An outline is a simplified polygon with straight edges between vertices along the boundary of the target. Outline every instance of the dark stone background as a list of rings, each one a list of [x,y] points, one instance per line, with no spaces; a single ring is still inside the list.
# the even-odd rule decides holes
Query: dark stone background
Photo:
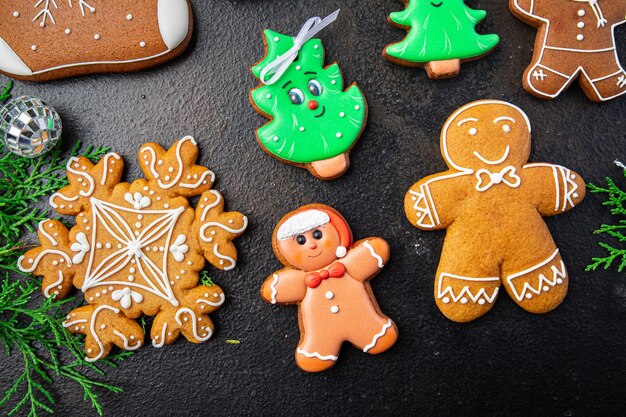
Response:
[[[547,221],[571,274],[570,293],[559,309],[542,317],[526,313],[504,294],[489,314],[470,324],[451,323],[436,308],[433,298],[433,281],[445,232],[422,232],[410,226],[403,213],[403,195],[414,181],[445,168],[439,149],[439,131],[448,115],[463,104],[483,97],[509,100],[527,111],[533,124],[534,141],[531,161],[555,162],[580,172],[588,182],[601,183],[605,176],[620,177],[622,171],[613,165],[614,158],[626,158],[624,120],[626,97],[599,105],[588,101],[576,85],[554,101],[540,101],[522,90],[521,75],[531,57],[535,30],[512,17],[504,0],[468,1],[471,6],[489,11],[481,32],[498,33],[503,39],[497,50],[485,59],[464,65],[460,77],[448,81],[430,82],[422,70],[400,67],[381,59],[382,48],[404,34],[386,23],[388,12],[403,9],[399,1],[362,0],[256,1],[193,0],[196,32],[187,53],[173,62],[142,73],[87,76],[41,84],[17,82],[13,93],[40,95],[63,115],[65,149],[77,140],[110,147],[126,159],[126,178],[131,181],[141,175],[135,156],[141,143],[152,140],[167,146],[184,135],[193,134],[201,148],[201,162],[217,173],[216,188],[224,193],[228,208],[246,213],[252,221],[246,235],[237,241],[241,263],[227,274],[212,269],[211,274],[228,295],[227,304],[213,316],[218,331],[209,342],[198,346],[182,340],[163,349],[143,348],[119,367],[108,371],[108,380],[125,388],[126,394],[102,394],[106,416],[292,415],[547,416],[622,416],[626,398],[626,276],[612,271],[583,272],[591,257],[603,254],[592,231],[611,218],[598,195],[589,195],[579,208]],[[390,242],[393,259],[371,283],[383,311],[397,322],[401,338],[391,350],[375,358],[346,345],[335,369],[319,374],[305,374],[295,366],[293,354],[298,338],[296,307],[270,306],[257,295],[264,278],[280,267],[271,250],[270,235],[281,215],[311,201],[326,203],[340,210],[349,221],[356,237],[381,236]],[[248,105],[248,90],[258,84],[247,69],[263,55],[261,30],[268,28],[294,35],[309,16],[327,14],[341,6],[339,21],[321,33],[329,62],[338,60],[347,82],[358,81],[369,101],[369,124],[352,154],[352,167],[342,178],[328,183],[319,181],[305,171],[278,162],[264,154],[255,141],[254,130],[266,121]],[[55,384],[57,416],[95,415],[76,384]],[[0,356],[2,387],[23,366],[17,356]],[[626,28],[618,28],[619,49],[626,63]],[[226,344],[225,339],[241,339],[239,346]]]

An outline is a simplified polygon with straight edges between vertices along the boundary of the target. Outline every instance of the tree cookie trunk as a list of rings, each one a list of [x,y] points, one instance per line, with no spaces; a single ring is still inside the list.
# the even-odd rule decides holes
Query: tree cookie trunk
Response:
[[[451,60],[432,61],[428,63],[425,67],[427,74],[430,79],[442,79],[451,78],[457,76],[460,72],[460,59],[449,59]]]
[[[348,153],[344,153],[335,157],[310,163],[308,166],[309,171],[318,178],[325,180],[330,180],[341,176],[348,168],[350,163]]]

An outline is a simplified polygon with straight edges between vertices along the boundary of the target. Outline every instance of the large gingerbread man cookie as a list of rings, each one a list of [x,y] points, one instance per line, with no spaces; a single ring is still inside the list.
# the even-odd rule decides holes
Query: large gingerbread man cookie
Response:
[[[522,308],[532,313],[545,313],[557,307],[567,294],[568,275],[560,254],[542,217],[556,215],[572,208],[585,197],[585,184],[580,175],[562,166],[545,163],[528,163],[531,142],[530,123],[525,113],[512,104],[495,100],[482,100],[465,105],[448,117],[441,134],[441,148],[448,170],[425,178],[414,184],[406,194],[404,208],[410,223],[423,230],[448,229],[435,281],[434,294],[437,306],[449,320],[467,322],[482,316],[492,308],[502,285],[511,298]]]
[[[376,354],[386,351],[395,343],[398,333],[394,322],[380,311],[368,281],[382,269],[389,257],[389,246],[382,238],[372,238],[364,239],[353,244],[351,231],[345,219],[331,207],[319,203],[305,206],[284,216],[274,230],[273,239],[274,252],[285,268],[274,273],[266,280],[261,289],[262,298],[273,304],[298,304],[301,337],[295,354],[296,362],[303,371],[318,372],[331,368],[336,362],[343,342],[347,341],[367,353]]]
[[[225,300],[223,291],[217,286],[198,285],[199,275],[207,260],[218,269],[229,270],[235,267],[237,252],[231,241],[243,233],[249,221],[239,212],[224,212],[224,202],[220,193],[211,189],[215,176],[209,169],[195,164],[198,151],[194,138],[186,137],[175,143],[167,152],[157,144],[147,143],[139,150],[139,160],[146,178],[127,183],[120,181],[124,165],[122,158],[114,153],[107,154],[95,165],[85,158],[71,158],[66,168],[70,184],[51,196],[50,203],[59,214],[76,216],[76,225],[69,230],[59,221],[47,220],[40,223],[38,233],[41,246],[31,249],[18,260],[20,270],[43,277],[42,287],[45,297],[64,298],[73,286],[81,289],[88,304],[70,311],[64,324],[71,332],[85,334],[86,359],[92,361],[105,357],[114,345],[127,350],[135,350],[144,344],[144,331],[136,321],[142,314],[155,316],[151,330],[152,345],[158,347],[174,342],[181,333],[191,342],[198,343],[208,340],[213,334],[214,326],[208,314],[221,306]],[[195,210],[189,205],[188,198],[199,195],[199,202]]]
[[[620,63],[617,55],[614,30],[617,26],[626,22],[626,0],[509,0],[509,5],[512,13],[521,20],[538,29],[534,50],[533,61],[524,73],[523,82],[525,89],[532,94],[543,99],[554,99],[577,78],[585,94],[593,101],[600,102],[612,99],[626,93],[626,73]]]

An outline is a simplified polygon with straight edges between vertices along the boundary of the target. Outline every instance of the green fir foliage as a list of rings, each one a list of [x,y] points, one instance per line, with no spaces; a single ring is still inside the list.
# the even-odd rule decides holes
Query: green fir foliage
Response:
[[[588,184],[589,192],[604,195],[605,199],[603,205],[609,207],[611,214],[616,217],[615,221],[610,224],[603,224],[594,233],[610,238],[609,243],[605,242],[600,242],[597,244],[606,251],[606,256],[602,257],[594,257],[591,264],[587,266],[586,271],[595,270],[600,267],[607,269],[613,265],[617,267],[618,272],[622,272],[626,270],[626,193],[624,185],[620,188],[613,179],[606,177],[606,186],[601,187],[593,184]],[[615,163],[623,169],[624,178],[626,178],[626,166],[617,161]]]
[[[5,150],[0,140],[0,268],[3,272],[0,283],[0,351],[6,356],[5,361],[21,361],[23,367],[13,381],[2,379],[8,386],[0,386],[0,414],[9,416],[17,414],[35,417],[45,413],[53,414],[55,401],[52,389],[56,381],[63,380],[74,382],[82,388],[85,400],[90,402],[98,414],[102,415],[103,411],[98,395],[98,391],[122,392],[121,388],[102,382],[104,376],[103,365],[115,366],[118,361],[131,353],[123,352],[99,361],[97,366],[84,360],[82,336],[73,335],[63,327],[62,323],[69,308],[65,305],[78,302],[72,298],[61,301],[43,298],[40,294],[40,282],[31,276],[24,276],[16,267],[17,260],[28,247],[21,239],[25,233],[33,232],[37,223],[48,216],[47,210],[39,208],[38,204],[46,201],[50,194],[68,184],[65,169],[67,160],[62,157],[60,147],[55,148],[51,153],[35,159],[22,158]],[[84,149],[77,142],[71,151],[71,156],[81,155],[93,160],[97,159],[106,153],[107,149],[90,147]],[[12,82],[0,91],[0,103],[10,98]]]

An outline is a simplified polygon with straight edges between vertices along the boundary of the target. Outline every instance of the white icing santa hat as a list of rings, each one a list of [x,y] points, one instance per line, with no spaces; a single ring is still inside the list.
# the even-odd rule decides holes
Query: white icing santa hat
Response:
[[[340,245],[336,251],[336,255],[339,259],[347,255],[347,248],[351,245],[352,235],[346,220],[334,211],[316,208],[317,209],[308,209],[297,212],[282,223],[277,232],[277,239],[284,240],[304,233],[311,230],[329,223],[333,225],[338,232],[340,237]]]

